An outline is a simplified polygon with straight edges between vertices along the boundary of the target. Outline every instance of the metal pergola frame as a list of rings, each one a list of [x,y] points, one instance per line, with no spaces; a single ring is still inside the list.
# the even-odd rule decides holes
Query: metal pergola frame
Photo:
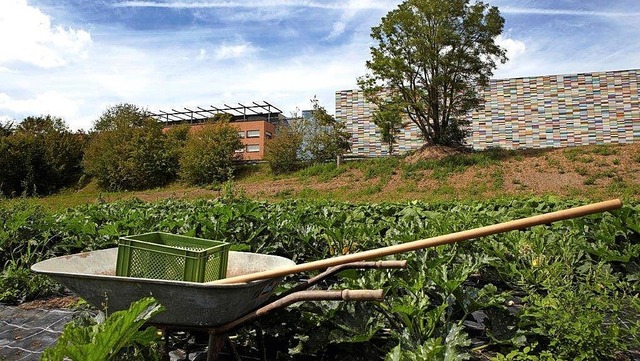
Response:
[[[282,112],[279,108],[263,100],[261,104],[254,102],[249,106],[239,103],[238,106],[232,106],[225,104],[221,107],[211,105],[207,108],[196,106],[197,109],[183,108],[185,110],[177,110],[172,108],[170,112],[161,110],[157,113],[148,113],[147,115],[154,118],[160,122],[166,123],[167,125],[185,123],[192,124],[203,123],[219,114],[227,114],[233,117],[233,121],[247,121],[256,116],[260,116],[265,117],[267,121],[272,123],[279,120]]]

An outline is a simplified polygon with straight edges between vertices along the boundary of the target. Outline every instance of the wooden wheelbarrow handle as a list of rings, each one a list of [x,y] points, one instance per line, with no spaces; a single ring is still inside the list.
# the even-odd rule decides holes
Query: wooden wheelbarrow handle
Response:
[[[381,248],[310,262],[289,267],[275,269],[232,277],[209,282],[215,284],[243,283],[256,280],[280,277],[297,273],[323,269],[343,264],[373,259],[395,254],[407,252],[471,239],[540,225],[620,208],[623,203],[618,199],[602,202],[520,219],[449,234]]]
[[[384,297],[384,293],[382,289],[372,290],[352,290],[347,289],[343,290],[321,290],[301,291],[295,292],[275,301],[269,303],[253,311],[238,319],[216,328],[210,330],[210,333],[217,334],[222,334],[227,333],[241,326],[252,322],[259,317],[263,316],[274,310],[284,308],[294,303],[310,301],[382,301]]]

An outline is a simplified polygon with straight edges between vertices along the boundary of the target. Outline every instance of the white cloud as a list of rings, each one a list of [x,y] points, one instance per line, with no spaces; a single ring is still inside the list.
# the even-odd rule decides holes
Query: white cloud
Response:
[[[258,51],[259,49],[255,47],[250,43],[242,42],[244,43],[232,44],[223,44],[218,47],[215,51],[215,58],[218,60],[222,60],[245,57],[249,55]]]
[[[352,0],[348,2],[340,1],[307,1],[285,0],[268,0],[266,1],[124,1],[113,4],[113,7],[149,7],[162,8],[185,9],[227,8],[249,8],[254,9],[259,8],[282,7],[297,7],[323,9],[388,9],[390,4],[398,3],[394,1]]]
[[[200,50],[199,48],[199,53],[197,57],[196,56],[196,60],[200,61],[205,59],[207,54],[207,52],[206,50],[201,48]]]
[[[0,93],[0,109],[6,109],[13,113],[27,113],[33,115],[43,115],[48,114],[61,117],[66,119],[77,116],[79,108],[77,102],[62,94],[54,92],[47,92],[39,94],[32,98],[26,99],[15,99],[5,93]],[[11,117],[5,114],[3,117]]]
[[[496,39],[496,43],[500,46],[506,50],[507,56],[510,62],[514,62],[522,55],[527,51],[527,47],[523,41],[507,38],[500,35]]]
[[[0,5],[0,34],[4,34],[0,38],[0,64],[7,64],[13,62],[20,62],[29,63],[44,68],[51,68],[65,65],[76,58],[85,58],[87,54],[87,48],[91,43],[91,37],[89,33],[82,30],[52,25],[51,18],[36,8],[28,5],[25,0],[1,0]]]
[[[556,9],[534,8],[511,7],[507,6],[500,8],[500,12],[506,14],[544,15],[549,15],[554,16],[558,15],[581,16],[591,16],[614,17],[636,17],[640,16],[640,12],[622,12],[600,11],[579,10],[569,9]]]
[[[338,37],[344,33],[346,28],[346,23],[342,21],[338,21],[333,24],[332,30],[330,34],[325,37],[325,40],[328,40],[333,39]]]

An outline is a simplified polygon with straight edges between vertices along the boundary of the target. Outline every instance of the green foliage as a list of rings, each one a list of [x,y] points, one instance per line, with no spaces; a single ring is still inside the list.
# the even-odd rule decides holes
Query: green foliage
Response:
[[[340,165],[341,157],[350,150],[350,141],[351,135],[346,129],[346,125],[342,122],[338,121],[331,115],[313,98],[313,110],[311,118],[307,119],[294,116],[287,128],[279,128],[277,136],[266,143],[265,158],[272,172],[276,174],[295,171],[303,167],[313,167],[336,158],[336,165]]]
[[[219,123],[208,124],[189,135],[187,142],[184,148],[180,159],[181,175],[183,179],[192,184],[203,184],[220,183],[232,178],[236,168],[236,161],[240,159],[239,153],[235,152],[243,147],[238,134],[237,129],[232,126],[227,122],[217,122]]]
[[[0,138],[8,136],[12,134],[13,134],[15,127],[14,123],[11,121],[7,121],[5,122],[0,122]]]
[[[159,336],[156,329],[152,327],[140,330],[144,323],[156,314],[165,309],[152,298],[144,298],[131,304],[130,308],[126,310],[115,312],[104,319],[96,318],[88,325],[83,325],[73,322],[67,324],[56,344],[44,351],[42,361],[61,361],[68,358],[75,361],[112,360],[160,360],[159,350],[153,350],[148,346],[159,341]]]
[[[345,123],[337,121],[332,115],[328,114],[325,108],[320,105],[316,98],[312,99],[313,107],[313,116],[315,123],[315,128],[312,133],[312,135],[304,149],[310,154],[312,162],[321,162],[332,159],[337,159],[347,152],[351,149],[350,142],[351,135],[346,129]]]
[[[301,153],[304,137],[303,131],[294,126],[287,127],[279,127],[276,136],[272,139],[267,141],[265,145],[265,152],[264,159],[267,163],[272,173],[277,174],[292,172],[300,168],[304,162],[301,158]]]
[[[377,177],[388,179],[397,172],[400,162],[399,158],[395,157],[383,157],[379,158],[368,159],[357,163],[356,167],[363,171],[364,179],[367,180]]]
[[[58,234],[51,228],[53,221],[52,216],[39,206],[30,205],[23,201],[17,201],[0,208],[0,269],[0,302],[15,303],[28,301],[59,291],[60,287],[42,275],[34,275],[29,269],[31,265],[37,262],[56,255],[55,247],[58,240]]]
[[[509,156],[509,151],[497,149],[488,149],[490,150],[452,155],[439,159],[421,159],[414,163],[409,163],[404,166],[404,177],[413,177],[418,170],[432,170],[431,176],[435,179],[444,180],[453,173],[462,172],[466,169],[472,166],[486,166],[497,163],[497,161]]]
[[[81,164],[85,142],[85,135],[71,133],[64,122],[60,119],[48,115],[37,117],[26,117],[15,129],[8,127],[3,130],[4,136],[0,137],[0,191],[3,195],[45,195],[53,193],[63,187],[71,185],[78,180],[82,172]]]
[[[34,275],[25,264],[18,262],[11,261],[5,264],[0,274],[0,302],[15,304],[29,301],[48,296],[52,294],[62,292],[62,288],[46,276],[42,275]]]
[[[242,356],[286,360],[323,359],[413,359],[427,356],[436,359],[494,356],[498,360],[612,359],[639,348],[640,278],[640,203],[629,202],[622,209],[440,247],[403,254],[408,263],[408,270],[344,271],[322,286],[331,289],[385,289],[385,300],[381,303],[306,302],[280,310],[259,320],[264,338],[264,351],[242,330],[235,338]],[[56,255],[115,246],[119,236],[152,231],[161,231],[232,242],[234,249],[284,256],[300,263],[431,237],[581,205],[582,201],[547,198],[507,199],[477,202],[443,203],[406,202],[402,203],[360,204],[290,200],[272,204],[229,196],[224,199],[188,201],[168,200],[150,203],[134,200],[86,205],[55,213],[19,202],[0,210],[3,274],[2,292],[15,295],[10,302],[21,301],[21,291],[31,289],[32,297],[45,294],[28,270],[30,263]],[[293,285],[300,275],[292,277],[286,286]],[[482,348],[482,356],[473,351]]]
[[[461,326],[454,325],[449,332],[447,336],[444,340],[441,338],[429,339],[417,347],[413,350],[403,349],[401,343],[393,349],[385,356],[385,361],[413,361],[432,360],[455,361],[468,360],[471,356],[465,352],[460,352],[458,348],[464,348],[470,345],[471,342],[463,331]]]
[[[100,187],[108,191],[145,189],[164,185],[176,178],[178,166],[178,155],[175,142],[171,142],[162,131],[162,125],[151,118],[141,119],[135,126],[116,119],[116,125],[98,133],[94,133],[85,153],[84,166],[87,174],[96,178]]]
[[[105,110],[99,119],[94,122],[94,129],[96,132],[111,131],[121,128],[142,127],[146,118],[146,110],[133,104],[125,103],[120,103]]]
[[[321,163],[319,164],[313,164],[297,172],[296,175],[302,180],[307,180],[311,177],[317,177],[319,181],[326,182],[337,177],[342,174],[346,171],[345,167],[337,167],[337,165],[333,163]]]
[[[401,108],[409,119],[418,126],[426,142],[430,144],[461,145],[466,135],[466,113],[480,105],[479,87],[486,86],[497,61],[506,62],[505,50],[496,45],[495,38],[502,33],[504,21],[496,7],[491,7],[481,2],[469,5],[469,0],[406,0],[384,17],[380,25],[372,28],[371,36],[376,43],[371,49],[371,59],[365,63],[370,73],[359,79],[359,86],[363,89],[368,100],[377,105],[391,103]]]
[[[381,141],[387,145],[389,155],[393,155],[394,151],[394,145],[397,141],[397,137],[401,130],[406,126],[402,120],[401,109],[393,104],[383,104],[373,113],[373,122],[379,128]]]
[[[191,127],[190,125],[186,124],[182,124],[169,127],[165,133],[170,143],[174,144],[174,148],[180,149],[186,144]]]
[[[592,150],[592,154],[597,154],[603,156],[608,156],[617,154],[618,152],[616,148],[610,144],[602,144],[595,146]]]
[[[610,295],[598,291],[585,289],[584,285],[576,289],[568,290],[559,289],[548,295],[532,294],[527,298],[528,306],[523,310],[520,320],[520,332],[526,336],[528,340],[536,340],[540,344],[547,345],[547,350],[558,359],[575,360],[614,360],[616,352],[626,351],[628,347],[640,348],[640,340],[637,335],[640,330],[640,304],[637,300],[615,292]]]

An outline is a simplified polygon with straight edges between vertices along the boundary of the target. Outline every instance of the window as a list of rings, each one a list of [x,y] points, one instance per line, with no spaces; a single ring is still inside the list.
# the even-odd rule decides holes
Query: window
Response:
[[[246,151],[249,152],[259,152],[260,150],[260,145],[258,144],[250,144],[246,146]]]
[[[238,131],[238,135],[241,139],[244,138],[245,138],[245,132],[243,131]]]
[[[244,148],[241,148],[236,150],[235,149],[235,153],[242,153],[246,150]]]
[[[266,136],[266,139],[272,139],[272,133],[268,131],[265,132]]]
[[[260,130],[248,130],[247,133],[247,138],[259,138],[260,136]]]

